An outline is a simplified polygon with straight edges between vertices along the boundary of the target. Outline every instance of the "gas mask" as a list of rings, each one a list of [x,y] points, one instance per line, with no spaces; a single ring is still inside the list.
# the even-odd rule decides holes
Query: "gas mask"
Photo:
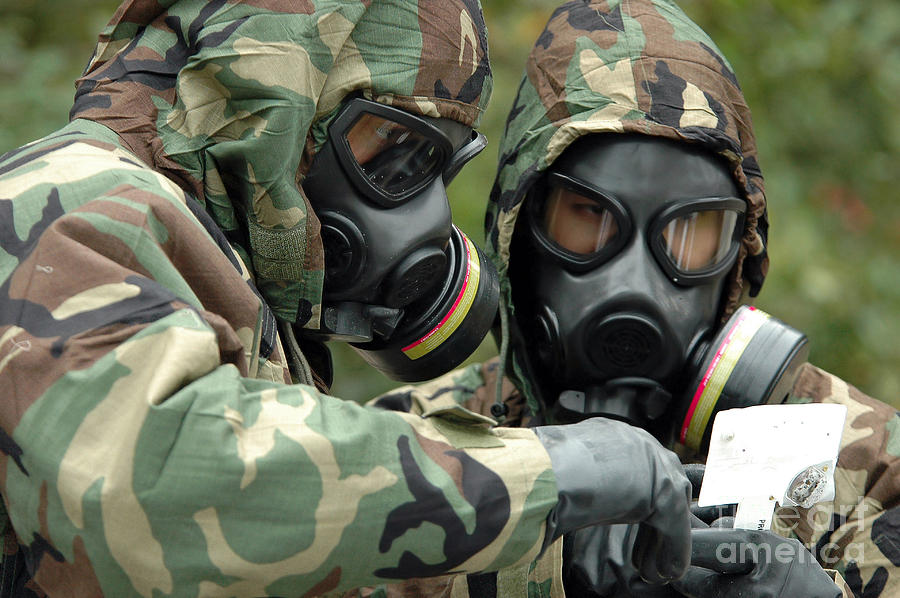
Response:
[[[783,399],[800,364],[805,360],[806,338],[801,334],[751,308],[741,308],[720,332],[716,327],[725,280],[736,260],[744,221],[745,203],[726,165],[713,155],[690,145],[653,137],[611,134],[587,136],[569,147],[531,191],[514,235],[510,266],[516,321],[531,377],[556,420],[568,422],[595,415],[618,418],[649,430],[662,440],[677,432],[681,442],[699,450],[716,410]],[[728,352],[726,338],[741,338]]]
[[[497,273],[478,247],[453,225],[445,188],[462,166],[486,146],[485,138],[470,128],[449,120],[423,117],[361,98],[352,98],[330,124],[327,141],[317,155],[302,186],[319,218],[325,254],[325,274],[321,330],[314,334],[318,339],[347,341],[371,364],[395,380],[418,381],[435,377],[457,366],[476,349],[494,321],[499,295]]]

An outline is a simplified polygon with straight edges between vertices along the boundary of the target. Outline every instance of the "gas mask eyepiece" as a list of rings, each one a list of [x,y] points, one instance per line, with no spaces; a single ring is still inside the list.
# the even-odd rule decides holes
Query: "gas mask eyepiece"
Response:
[[[328,128],[328,140],[343,174],[358,192],[372,202],[386,208],[398,206],[412,199],[440,177],[446,186],[465,164],[484,149],[486,142],[484,135],[461,124],[449,120],[417,116],[405,111],[359,97],[348,100]]]
[[[571,272],[582,272],[594,269],[615,257],[631,239],[638,219],[641,225],[649,221],[643,234],[658,265],[674,283],[683,285],[704,284],[731,266],[738,251],[746,205],[743,200],[733,196],[694,198],[669,202],[663,209],[647,214],[635,207],[628,208],[623,202],[583,181],[560,172],[550,171],[532,193],[533,200],[529,202],[528,215],[531,234],[542,250]]]
[[[420,117],[393,107],[357,97],[349,100],[328,127],[328,138],[316,157],[302,186],[320,221],[325,257],[325,277],[320,331],[309,334],[323,340],[349,341],[371,364],[396,380],[417,381],[435,377],[455,367],[477,348],[492,324],[499,299],[496,271],[469,239],[453,226],[445,186],[466,163],[486,146],[484,136],[461,124],[449,120]],[[408,346],[435,331],[417,350]]]

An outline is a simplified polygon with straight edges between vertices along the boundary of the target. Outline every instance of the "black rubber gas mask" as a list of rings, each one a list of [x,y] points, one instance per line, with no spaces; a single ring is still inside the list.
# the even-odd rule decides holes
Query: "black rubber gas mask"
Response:
[[[493,323],[499,295],[496,272],[478,248],[453,225],[445,188],[462,166],[486,146],[484,136],[461,124],[449,120],[420,117],[398,109],[361,98],[350,99],[328,127],[328,139],[315,158],[303,187],[320,221],[325,255],[325,271],[321,339],[350,342],[370,363],[395,380],[414,381],[429,379],[450,370],[475,350]]]
[[[664,436],[688,406],[688,387],[711,350],[726,277],[737,258],[746,205],[724,161],[690,145],[653,137],[610,134],[588,136],[573,144],[552,166],[527,199],[514,237],[511,268],[515,315],[532,376],[556,418],[565,422],[593,414],[620,418]]]

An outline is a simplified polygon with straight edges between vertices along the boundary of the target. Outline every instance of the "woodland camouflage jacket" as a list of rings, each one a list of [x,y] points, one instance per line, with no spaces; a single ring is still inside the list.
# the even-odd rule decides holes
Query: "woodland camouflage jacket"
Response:
[[[34,574],[25,592],[63,596],[300,596],[374,585],[385,580],[494,569],[532,561],[542,544],[545,519],[557,498],[547,453],[530,430],[491,429],[489,420],[453,406],[413,415],[357,406],[291,382],[273,316],[317,327],[323,264],[318,221],[297,184],[340,100],[353,90],[417,113],[476,125],[491,86],[483,18],[477,0],[416,1],[133,0],[123,4],[104,32],[78,88],[69,126],[0,157],[0,488],[9,517],[7,561]]]
[[[526,427],[533,415],[542,413],[542,404],[530,390],[526,365],[509,339],[512,309],[507,271],[511,238],[522,202],[540,174],[579,136],[591,133],[639,133],[696,143],[727,158],[749,205],[739,262],[731,274],[726,311],[730,311],[747,295],[756,295],[769,265],[764,248],[767,234],[766,199],[749,111],[730,65],[710,38],[669,0],[576,0],[557,8],[531,51],[500,149],[499,170],[486,217],[487,248],[500,272],[507,323],[499,335],[501,354],[509,350],[509,360],[471,366],[415,389],[400,389],[378,400],[383,407],[419,409],[424,400],[432,409],[457,403],[485,416],[496,399],[505,401],[510,410],[504,425]],[[803,367],[788,402],[829,402],[847,405],[848,411],[838,463],[835,500],[807,510],[781,510],[773,529],[803,542],[827,569],[838,570],[846,580],[845,593],[867,598],[900,596],[900,417],[894,408],[869,397],[843,381],[810,365]],[[559,563],[542,563],[530,572],[529,596],[560,596]],[[509,587],[503,573],[492,581],[478,580],[479,587]],[[558,557],[562,553],[550,551],[542,561]]]

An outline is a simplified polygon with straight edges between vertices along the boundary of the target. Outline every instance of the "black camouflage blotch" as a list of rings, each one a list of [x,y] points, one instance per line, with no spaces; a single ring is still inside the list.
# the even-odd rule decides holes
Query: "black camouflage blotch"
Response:
[[[721,129],[696,126],[688,126],[680,129],[681,134],[690,142],[700,144],[707,152],[714,153],[721,153],[727,150],[740,155],[741,151],[739,147],[734,140]],[[720,120],[717,125],[721,124]]]
[[[763,251],[760,255],[746,255],[743,266],[744,276],[750,283],[750,287],[748,292],[750,297],[756,297],[761,290],[764,280],[764,275],[762,269],[762,265],[767,257],[767,252]]]
[[[469,15],[472,19],[478,38],[478,43],[482,51],[482,55],[474,71],[462,85],[458,94],[454,97],[440,79],[436,81],[433,90],[435,97],[456,100],[468,104],[474,104],[483,91],[485,80],[491,73],[488,50],[487,29],[482,10],[477,0],[462,0]],[[473,48],[473,52],[477,53],[478,48]]]
[[[462,85],[459,93],[454,97],[440,78],[435,82],[433,92],[436,97],[454,100],[468,104],[472,104],[476,102],[484,87],[485,78],[490,74],[490,68],[486,64],[483,58],[477,66],[475,71]]]
[[[28,155],[20,161],[0,167],[0,175],[4,174],[14,169],[23,164],[30,162],[39,157],[67,146],[78,142],[78,140],[69,140],[61,143],[52,145],[41,149],[36,149],[30,145],[26,145],[7,152],[0,156],[0,163],[5,162],[22,153],[28,152]],[[59,139],[70,136],[77,135],[83,135],[83,131],[71,131],[64,134],[54,134],[54,139]]]
[[[13,157],[25,152],[36,152],[40,151],[46,153],[47,149],[39,150],[35,150],[32,144],[29,143],[0,155],[0,163],[5,162]],[[61,139],[64,137],[71,137],[74,135],[84,135],[84,131],[67,131],[65,134],[58,131],[52,135],[54,139]],[[59,145],[55,145],[48,149],[55,150],[77,142],[78,141],[68,141]],[[0,170],[0,174],[7,172],[6,167],[2,170]],[[30,158],[25,162],[31,162]]]
[[[188,36],[185,40],[181,25],[181,18],[169,15],[163,18],[163,22],[171,29],[177,40],[175,44],[167,50],[163,60],[130,60],[126,58],[139,44],[147,28],[142,26],[126,48],[101,67],[91,77],[80,82],[76,91],[74,104],[69,117],[73,119],[80,113],[93,108],[109,108],[112,102],[107,94],[93,93],[100,81],[109,80],[120,82],[134,82],[158,91],[174,88],[177,75],[187,63],[188,59],[203,47],[216,47],[228,38],[247,18],[242,18],[231,23],[221,31],[211,33],[202,39],[198,38],[203,26],[210,16],[226,4],[226,0],[215,0],[204,5],[196,19],[192,21],[188,28]]]
[[[649,115],[652,120],[661,124],[678,128],[683,111],[683,93],[686,87],[685,81],[672,73],[664,61],[657,61],[655,72],[657,78],[656,83],[648,80],[643,81],[644,90],[652,97],[651,111]]]
[[[494,226],[494,222],[495,220],[493,211],[486,211],[484,219],[484,231],[490,231]]]
[[[485,79],[491,75],[491,71],[486,58],[482,57],[474,73],[468,77],[462,86],[459,93],[456,98],[458,101],[469,104],[474,104],[483,91]]]
[[[141,163],[135,160],[125,157],[119,157],[118,160],[126,164],[140,168],[146,167]]]
[[[828,551],[828,548],[836,545],[831,542],[831,537],[836,530],[846,523],[848,517],[839,513],[833,513],[830,524],[827,531],[820,537],[812,551],[814,556],[821,562],[823,558],[831,559],[836,557]]]
[[[445,394],[454,392],[458,391],[463,393],[466,395],[470,395],[474,393],[476,389],[472,387],[457,385],[453,386],[444,387],[439,389],[427,398],[427,400],[432,401]]]
[[[725,110],[723,105],[706,91],[704,90],[703,92],[708,104],[717,117],[717,122],[716,129],[723,132],[725,131],[727,124],[727,119]]]
[[[885,557],[887,557],[894,566],[900,566],[900,546],[894,543],[893,539],[900,537],[900,507],[894,507],[884,512],[874,521],[871,531],[871,536],[873,541]]]
[[[483,549],[500,534],[510,515],[510,502],[507,490],[501,478],[462,451],[449,450],[445,454],[458,460],[462,467],[462,492],[465,499],[474,507],[476,522],[472,534],[468,534],[463,523],[439,488],[428,481],[413,457],[408,436],[401,436],[397,443],[405,480],[414,500],[401,505],[389,512],[379,544],[380,553],[387,552],[395,540],[408,531],[429,522],[440,527],[445,531],[443,550],[446,560],[436,564],[427,564],[409,551],[404,551],[396,567],[379,569],[375,573],[378,577],[398,579],[433,576],[448,572]]]
[[[702,48],[720,64],[720,74],[725,78],[732,82],[739,90],[740,88],[736,75],[726,64],[722,56],[717,52],[707,45],[701,42],[699,42]]]
[[[503,211],[509,211],[516,205],[522,202],[531,188],[536,182],[540,176],[537,164],[531,164],[519,178],[516,188],[510,191],[503,192],[498,200],[499,205]]]
[[[9,254],[18,258],[20,263],[31,253],[39,238],[50,225],[64,213],[59,197],[58,189],[54,187],[48,195],[46,204],[42,210],[41,219],[32,226],[26,239],[21,240],[14,227],[13,204],[12,200],[0,200],[0,247]]]
[[[79,118],[78,114],[92,110],[108,110],[112,105],[111,97],[107,94],[93,93],[94,84],[89,90],[86,86],[79,86],[76,91],[75,100],[69,114],[70,120]]]
[[[869,582],[864,586],[860,573],[858,564],[854,561],[847,566],[843,574],[844,579],[856,598],[880,598],[890,576],[884,567],[877,567]]]
[[[568,11],[568,24],[575,29],[591,32],[592,31],[604,30],[624,32],[624,23],[621,12],[621,6],[616,6],[615,8],[604,15],[599,13],[595,8],[590,6],[584,2],[573,2],[565,7]]]
[[[39,594],[32,589],[34,585],[31,575],[28,570],[23,546],[17,544],[18,550],[13,554],[4,554],[0,566],[0,596],[4,597],[27,598],[40,598],[44,596],[43,591]]]
[[[208,232],[222,252],[228,259],[237,271],[241,272],[240,264],[232,249],[228,239],[199,201],[189,194],[185,194],[186,204],[191,213],[195,216],[202,226]]]
[[[23,450],[7,432],[4,428],[0,428],[0,451],[12,458],[21,472],[28,477],[30,475],[21,460],[21,456],[23,455]]]
[[[410,412],[412,405],[412,391],[401,391],[386,394],[378,398],[373,404],[376,407],[387,410],[403,412]]]
[[[61,321],[54,320],[58,326],[65,323],[68,334],[59,334],[51,347],[51,354],[55,357],[60,356],[69,337],[81,332],[117,324],[122,325],[149,324],[176,312],[176,307],[172,304],[183,301],[183,307],[196,311],[188,302],[180,298],[154,280],[139,276],[132,275],[125,278],[125,282],[139,287],[140,291],[138,295],[101,308],[81,313]],[[75,319],[74,326],[68,323]]]
[[[441,79],[435,81],[433,92],[436,97],[441,98],[452,99],[452,95]]]
[[[34,149],[29,153],[21,158],[10,163],[0,166],[0,176],[5,174],[23,165],[34,161],[46,155],[73,144],[78,143],[78,140],[68,140],[61,143],[55,144],[39,149]],[[7,153],[0,157],[0,162],[6,161],[11,157],[29,148],[20,148]]]
[[[521,102],[520,104],[521,93],[526,83],[527,78],[522,78],[516,93],[514,104],[506,118],[504,130],[504,136],[508,136],[509,127],[513,120],[518,117],[521,112],[527,107],[527,102]]]
[[[544,29],[540,35],[537,39],[534,45],[536,47],[540,47],[545,50],[549,48],[551,45],[555,36],[555,34],[548,29]]]
[[[34,533],[32,542],[27,546],[21,547],[28,565],[28,569],[31,573],[37,570],[44,555],[48,555],[55,561],[60,563],[65,561],[63,554],[53,547],[44,537],[37,533]]]
[[[466,581],[467,583],[468,595],[473,598],[493,598],[497,596],[497,572],[489,572],[487,573],[471,574],[467,576]]]
[[[489,231],[489,238],[491,246],[496,249],[499,245],[499,229],[495,227]]]
[[[487,27],[479,0],[462,0],[473,20],[482,54],[475,71],[463,85],[457,98],[460,101],[471,104],[479,98],[483,91],[485,80],[492,75],[489,58],[489,45],[487,37]]]
[[[180,300],[171,291],[150,279],[137,276],[128,276],[124,281],[137,286],[141,289],[138,295],[101,308],[79,313],[63,320],[56,320],[44,306],[25,299],[13,299],[9,297],[9,287],[12,277],[7,278],[0,287],[0,325],[16,325],[22,327],[31,335],[40,338],[56,338],[51,348],[51,353],[55,358],[60,356],[68,339],[74,335],[105,326],[116,324],[146,324],[162,318],[174,312],[175,308],[172,303]],[[180,307],[192,309],[188,303]]]
[[[307,299],[301,299],[299,302],[295,323],[299,325],[305,324],[312,316],[312,303]]]
[[[744,156],[741,163],[741,166],[745,173],[748,177],[753,176],[760,178],[762,178],[761,168],[755,156]],[[750,184],[753,191],[759,192],[759,189],[751,182]]]
[[[271,309],[263,299],[259,292],[252,283],[248,281],[248,283],[260,299],[262,315],[261,318],[261,336],[259,352],[260,357],[264,358],[268,358],[273,354],[276,342],[277,328],[277,321]]]

